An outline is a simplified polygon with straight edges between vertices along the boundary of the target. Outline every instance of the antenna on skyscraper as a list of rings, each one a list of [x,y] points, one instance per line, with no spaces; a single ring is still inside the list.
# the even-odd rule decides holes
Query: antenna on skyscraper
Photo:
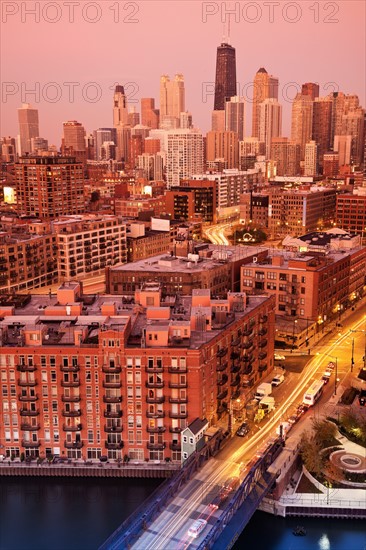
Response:
[[[230,15],[232,14],[228,14],[228,45],[230,42]]]

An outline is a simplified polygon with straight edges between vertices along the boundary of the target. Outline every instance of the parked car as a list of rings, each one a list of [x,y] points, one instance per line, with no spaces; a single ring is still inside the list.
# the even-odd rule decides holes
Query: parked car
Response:
[[[335,367],[335,363],[331,361],[332,362],[329,362],[327,366],[327,370],[329,370],[333,371]]]
[[[250,432],[250,428],[248,424],[245,422],[243,422],[240,426],[236,432],[236,435],[243,437],[249,433]]]
[[[366,390],[361,390],[358,399],[359,399],[359,403],[361,406],[365,406],[366,404]]]
[[[276,387],[283,383],[285,377],[284,376],[283,374],[278,374],[272,379],[271,383],[273,387],[274,386]]]

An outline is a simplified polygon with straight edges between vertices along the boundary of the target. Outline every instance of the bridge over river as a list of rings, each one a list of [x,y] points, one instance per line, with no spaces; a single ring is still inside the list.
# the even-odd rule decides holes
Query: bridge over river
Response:
[[[276,474],[267,472],[269,466],[282,451],[283,442],[280,437],[271,439],[253,458],[248,464],[241,463],[239,451],[233,453],[229,458],[224,460],[214,456],[224,441],[223,434],[219,434],[209,447],[200,454],[194,455],[180,471],[167,481],[129,518],[111,536],[99,550],[113,550],[131,548],[138,550],[182,550],[188,548],[228,548],[245,527],[263,499],[275,482]],[[204,519],[207,523],[197,538],[188,535],[188,530],[196,519]],[[206,464],[200,467],[206,459]]]

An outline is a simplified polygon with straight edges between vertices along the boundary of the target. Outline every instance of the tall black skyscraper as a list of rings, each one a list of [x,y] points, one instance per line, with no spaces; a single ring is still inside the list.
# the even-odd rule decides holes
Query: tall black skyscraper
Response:
[[[216,73],[215,88],[214,110],[224,110],[225,104],[225,100],[237,95],[236,92],[236,59],[235,48],[224,41],[217,49]]]

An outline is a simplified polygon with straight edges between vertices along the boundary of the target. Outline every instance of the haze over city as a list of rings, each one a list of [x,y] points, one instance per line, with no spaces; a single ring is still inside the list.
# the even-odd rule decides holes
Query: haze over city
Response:
[[[193,115],[193,123],[205,133],[210,129],[210,116],[213,105],[213,85],[215,78],[215,55],[224,33],[224,23],[230,18],[230,43],[236,48],[237,78],[241,92],[249,99],[247,114],[246,135],[250,135],[250,105],[252,94],[252,81],[257,70],[262,67],[279,78],[279,100],[283,105],[283,136],[290,133],[291,102],[303,82],[319,82],[321,97],[338,90],[359,96],[361,104],[365,104],[365,2],[351,0],[340,2],[191,2],[85,2],[72,6],[65,2],[49,3],[46,11],[36,7],[36,2],[2,2],[1,62],[2,68],[1,136],[18,134],[16,110],[23,103],[30,103],[39,110],[41,135],[47,138],[50,144],[60,145],[63,121],[76,119],[90,132],[97,128],[111,125],[111,102],[115,83],[130,84],[126,89],[129,105],[138,108],[141,97],[154,97],[159,108],[159,79],[162,74],[182,73],[185,79],[186,107]]]

